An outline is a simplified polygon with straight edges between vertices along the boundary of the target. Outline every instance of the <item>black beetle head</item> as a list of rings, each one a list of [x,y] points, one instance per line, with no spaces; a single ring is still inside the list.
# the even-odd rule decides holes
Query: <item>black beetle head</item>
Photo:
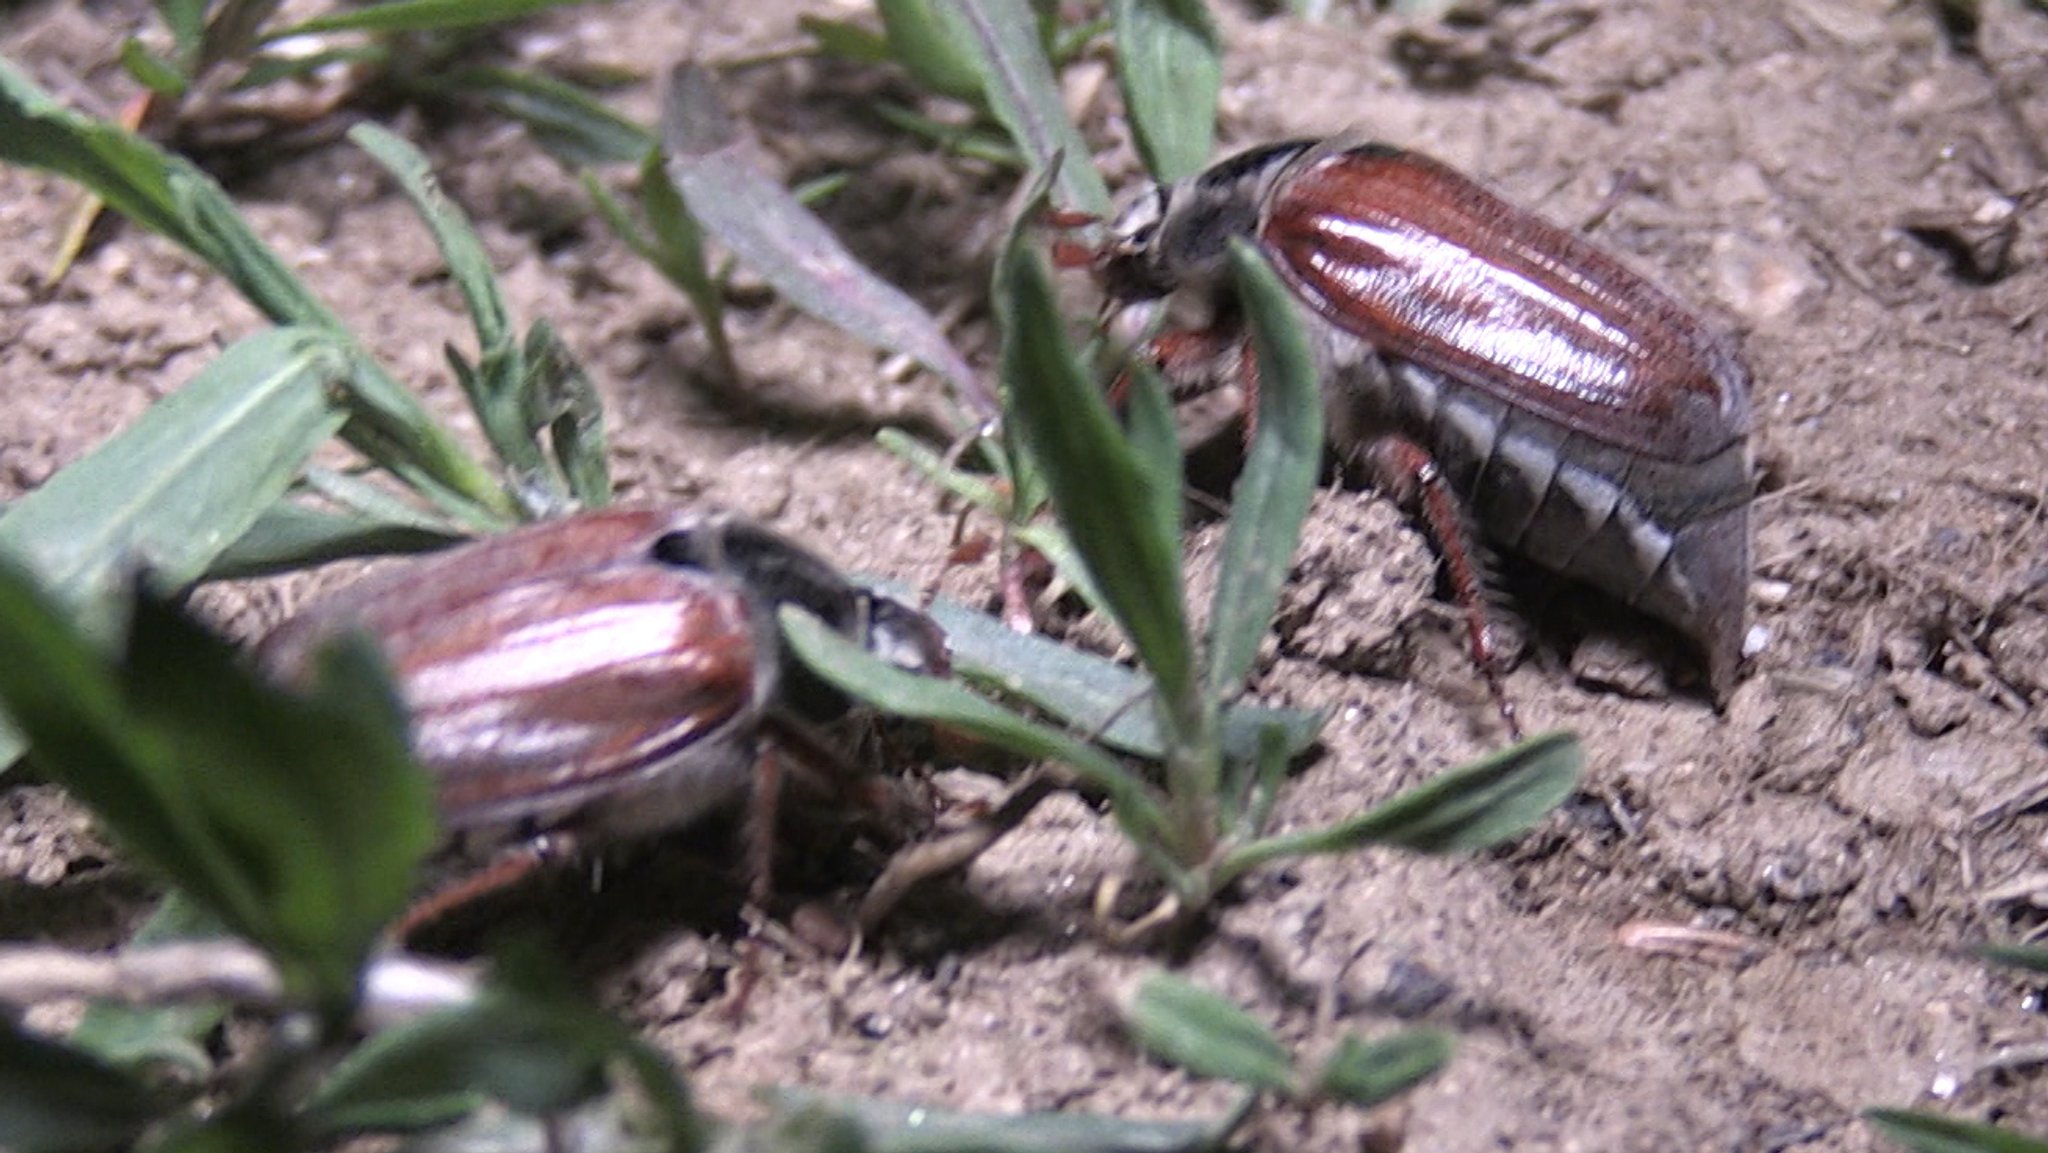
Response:
[[[1226,276],[1229,239],[1254,236],[1267,194],[1284,169],[1316,143],[1305,139],[1262,146],[1237,154],[1192,177],[1167,185],[1155,185],[1145,190],[1118,214],[1098,272],[1107,295],[1121,301],[1156,299],[1183,287],[1214,289]]]

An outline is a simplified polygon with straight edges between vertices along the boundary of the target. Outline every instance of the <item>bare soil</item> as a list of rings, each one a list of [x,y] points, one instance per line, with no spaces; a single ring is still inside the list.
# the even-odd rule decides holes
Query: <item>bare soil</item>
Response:
[[[1451,1069],[1387,1117],[1275,1112],[1251,1138],[1262,1149],[1338,1150],[1393,1132],[1415,1150],[1879,1149],[1859,1109],[1920,1104],[2048,1135],[2039,991],[1962,950],[2038,928],[2048,903],[2048,413],[2042,187],[2048,104],[2048,16],[2015,0],[1986,0],[1976,54],[1947,40],[1931,3],[1561,0],[1491,7],[1454,28],[1345,5],[1319,26],[1221,3],[1229,54],[1222,132],[1229,144],[1347,131],[1432,152],[1554,220],[1577,225],[1738,329],[1753,372],[1762,478],[1751,616],[1764,642],[1724,714],[1665,683],[1686,658],[1597,599],[1509,579],[1529,643],[1507,686],[1531,727],[1576,729],[1592,758],[1584,796],[1512,850],[1479,859],[1423,860],[1377,852],[1261,874],[1181,960],[1189,974],[1245,1002],[1304,1052],[1418,1021],[1457,1029],[1464,1041]],[[1150,1117],[1214,1112],[1225,1095],[1144,1060],[1106,1023],[1102,991],[1162,961],[1103,945],[1089,910],[1096,883],[1133,864],[1102,815],[1062,798],[977,866],[964,887],[913,905],[851,966],[794,954],[773,958],[742,1025],[706,1011],[731,964],[732,922],[698,897],[715,870],[663,851],[527,896],[604,995],[679,1058],[707,1103],[737,1113],[756,1084],[787,1083],[978,1110],[1081,1109]],[[734,309],[743,384],[718,381],[686,305],[589,217],[572,182],[512,128],[448,111],[398,116],[481,226],[519,316],[552,320],[606,391],[623,498],[735,506],[858,568],[923,582],[937,573],[952,525],[931,491],[871,443],[876,428],[929,424],[938,387],[755,292]],[[1382,500],[1345,491],[1323,497],[1261,697],[1333,710],[1324,748],[1283,803],[1290,825],[1342,815],[1501,742],[1422,540]],[[0,185],[0,498],[32,488],[180,384],[257,318],[191,259],[130,227],[111,228],[57,288],[40,284],[72,194],[57,180],[9,169]],[[851,172],[826,211],[864,257],[937,309],[964,309],[960,340],[989,356],[980,299],[1005,183],[888,132],[861,111],[879,75],[791,60],[743,71],[735,96],[792,178]],[[318,138],[217,159],[256,225],[394,367],[453,415],[459,407],[440,349],[466,330],[425,231],[364,156]],[[0,933],[109,944],[144,892],[47,786],[5,793]],[[728,62],[796,45],[797,2],[679,5],[632,1],[542,19],[512,39],[529,56],[627,67],[652,78],[685,56]],[[0,15],[0,48],[64,98],[105,115],[130,91],[110,61],[144,5],[42,3]],[[1754,950],[1743,962],[1685,959],[1622,946],[1617,931],[1637,921],[1722,929]],[[303,579],[215,592],[206,603],[244,633],[277,619],[306,594]],[[1070,86],[1120,179],[1135,171],[1100,70],[1084,66]],[[1978,239],[1978,266],[1909,233],[1908,225]],[[651,122],[652,80],[622,98]],[[955,595],[982,596],[981,573],[948,578]]]

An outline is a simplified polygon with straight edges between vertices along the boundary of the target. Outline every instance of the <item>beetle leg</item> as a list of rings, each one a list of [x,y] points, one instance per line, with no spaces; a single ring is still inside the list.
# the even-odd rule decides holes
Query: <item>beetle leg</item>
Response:
[[[575,839],[565,833],[548,833],[522,841],[503,849],[476,868],[458,875],[438,885],[411,903],[387,932],[389,940],[403,942],[428,925],[477,900],[520,883],[537,872],[576,853]]]
[[[1372,442],[1365,453],[1376,485],[1402,505],[1417,510],[1441,553],[1453,593],[1464,612],[1471,655],[1486,681],[1511,737],[1519,742],[1523,735],[1515,710],[1504,690],[1501,654],[1488,615],[1481,572],[1475,557],[1480,555],[1460,503],[1443,476],[1441,468],[1428,451],[1412,440],[1389,434]]]

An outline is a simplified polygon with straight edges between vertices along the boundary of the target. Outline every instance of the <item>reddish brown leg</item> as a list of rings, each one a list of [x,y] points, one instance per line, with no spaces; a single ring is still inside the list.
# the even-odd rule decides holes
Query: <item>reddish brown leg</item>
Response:
[[[1443,558],[1454,594],[1464,612],[1472,659],[1480,669],[1512,738],[1519,741],[1523,735],[1514,707],[1505,694],[1500,656],[1484,600],[1482,578],[1475,557],[1479,554],[1468,530],[1461,506],[1443,478],[1439,465],[1422,446],[1400,436],[1385,436],[1372,443],[1367,455],[1376,485],[1406,507],[1418,509]]]
[[[414,901],[387,931],[390,940],[403,942],[427,925],[440,920],[457,909],[483,897],[520,883],[541,869],[574,853],[573,844],[562,834],[550,834],[509,847],[476,869],[449,880]]]

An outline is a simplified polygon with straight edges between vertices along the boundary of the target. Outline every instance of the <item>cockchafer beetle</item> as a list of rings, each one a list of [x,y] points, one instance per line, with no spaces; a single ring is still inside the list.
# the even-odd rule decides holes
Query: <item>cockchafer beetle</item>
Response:
[[[1179,183],[1153,187],[1121,214],[1102,250],[1064,249],[1061,263],[1090,265],[1115,306],[1154,301],[1202,310],[1192,328],[1155,337],[1146,350],[1177,387],[1256,382],[1245,333],[1236,315],[1226,254],[1230,237],[1251,238],[1296,294],[1323,380],[1329,438],[1341,453],[1364,460],[1378,484],[1407,502],[1418,501],[1467,616],[1473,650],[1513,728],[1485,615],[1481,574],[1464,516],[1499,545],[1673,625],[1702,647],[1714,701],[1725,704],[1741,662],[1749,572],[1751,479],[1749,377],[1729,337],[1595,244],[1512,206],[1437,160],[1382,144],[1297,140],[1253,148]]]
[[[816,555],[769,530],[726,516],[643,508],[593,512],[528,527],[390,568],[321,601],[273,630],[257,651],[258,664],[287,683],[304,674],[318,645],[345,628],[362,628],[379,644],[410,713],[415,754],[433,777],[450,860],[470,868],[419,902],[393,932],[401,937],[457,905],[517,880],[541,865],[609,841],[678,828],[749,797],[755,885],[765,886],[776,772],[762,740],[781,743],[848,792],[858,785],[817,731],[847,711],[847,701],[787,656],[778,639],[777,608],[795,603],[898,667],[937,675],[950,663],[944,637],[926,615],[853,584]]]

